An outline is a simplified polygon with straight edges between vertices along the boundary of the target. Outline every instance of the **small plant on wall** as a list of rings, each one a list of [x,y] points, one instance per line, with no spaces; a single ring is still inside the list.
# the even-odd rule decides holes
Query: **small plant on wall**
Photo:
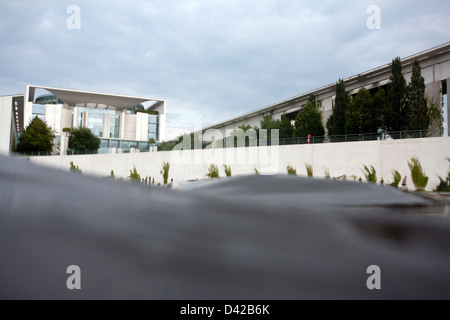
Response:
[[[309,177],[313,177],[313,168],[311,164],[307,163],[305,163],[305,167],[307,172],[307,176]]]
[[[376,183],[377,181],[377,177],[375,168],[372,166],[370,166],[370,168],[365,165],[363,165],[364,169],[360,171],[362,171],[367,181],[370,182]]]
[[[393,177],[393,181],[391,184],[390,182],[390,186],[398,188],[399,182],[400,184],[401,178],[402,178],[400,173],[398,172],[400,171],[394,170],[392,172]]]
[[[170,166],[171,165],[167,162],[163,162],[163,164],[162,168],[160,172],[162,174],[164,182],[164,184],[167,184],[168,182]]]
[[[288,175],[297,175],[296,168],[295,169],[292,165],[288,165],[287,167],[287,171]]]
[[[219,170],[217,165],[211,164],[208,168],[208,173],[206,175],[207,177],[212,178],[219,178]]]
[[[139,173],[138,173],[136,168],[135,165],[131,171],[130,169],[130,175],[129,177],[130,181],[134,182],[135,183],[140,183],[141,181],[141,177]]]
[[[227,177],[231,177],[232,176],[231,167],[227,165],[224,164],[223,166],[225,173]]]
[[[441,178],[439,175],[438,178],[440,179],[440,183],[434,191],[437,192],[450,192],[450,168],[448,172],[446,178]],[[448,157],[446,159],[450,164],[450,158]]]
[[[79,167],[78,165],[74,165],[73,161],[71,162],[70,163],[70,172],[73,173],[77,173],[81,174],[82,172],[82,171]]]
[[[408,161],[408,165],[410,169],[413,183],[416,188],[416,191],[425,191],[428,181],[428,177],[426,176],[418,158],[417,157],[413,157],[412,159],[411,157],[411,162]]]

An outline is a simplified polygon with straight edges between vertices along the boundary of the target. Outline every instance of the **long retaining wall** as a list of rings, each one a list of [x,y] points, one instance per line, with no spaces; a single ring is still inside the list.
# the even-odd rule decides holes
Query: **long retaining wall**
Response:
[[[430,177],[426,190],[433,190],[439,183],[438,175],[442,177],[446,176],[449,168],[449,163],[445,158],[450,156],[450,138],[446,137],[432,138],[338,143],[240,148],[137,153],[98,155],[83,155],[40,157],[31,157],[30,161],[36,164],[48,166],[68,171],[71,160],[82,169],[83,173],[106,177],[113,170],[117,178],[126,178],[130,175],[130,171],[135,165],[141,177],[151,177],[155,179],[155,183],[162,183],[161,167],[164,161],[170,162],[169,180],[172,179],[176,182],[189,180],[204,179],[211,163],[219,166],[220,176],[225,176],[222,165],[226,164],[231,166],[233,176],[249,174],[255,174],[255,169],[264,174],[286,174],[286,165],[291,165],[296,168],[298,175],[306,175],[305,163],[312,164],[315,177],[324,177],[326,169],[330,172],[331,177],[338,177],[346,174],[348,180],[352,174],[365,180],[361,170],[363,165],[372,166],[376,169],[378,181],[383,178],[386,184],[392,181],[392,170],[398,170],[403,176],[407,175],[408,187],[410,191],[414,189],[407,161],[414,157],[418,157],[425,172]]]

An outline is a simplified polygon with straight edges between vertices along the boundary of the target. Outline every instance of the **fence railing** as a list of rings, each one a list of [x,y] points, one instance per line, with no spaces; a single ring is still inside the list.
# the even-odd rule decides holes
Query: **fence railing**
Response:
[[[416,130],[412,131],[403,131],[372,133],[350,134],[327,136],[318,136],[287,138],[279,138],[278,145],[291,145],[314,144],[346,142],[385,140],[423,138],[427,137],[440,136],[440,131],[436,130],[432,131],[428,130]],[[245,142],[235,137],[227,137],[227,138],[216,142],[214,147],[219,148],[259,146],[272,146],[272,142],[269,138],[262,143],[259,139],[253,139],[245,138]],[[163,149],[158,147],[157,151],[154,144],[147,148],[116,148],[115,153],[148,152],[161,151],[170,151],[170,148]],[[95,150],[67,150],[67,155],[107,154],[111,153],[109,148],[102,148]],[[55,154],[51,152],[31,152],[27,153],[16,153],[15,156],[50,156]],[[200,142],[196,148],[193,142],[190,149],[205,149],[211,146],[211,142]],[[177,144],[172,141],[172,148]]]

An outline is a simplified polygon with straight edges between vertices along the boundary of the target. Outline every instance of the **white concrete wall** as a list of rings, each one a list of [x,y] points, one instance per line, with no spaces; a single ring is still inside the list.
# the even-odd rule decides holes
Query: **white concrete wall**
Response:
[[[0,115],[1,113],[0,122],[0,154],[4,154],[8,155],[10,152],[11,130],[12,120],[12,102],[13,96],[5,96],[0,98]]]
[[[178,152],[161,152],[125,154],[37,157],[31,158],[31,162],[68,171],[71,160],[82,169],[84,173],[107,177],[113,169],[117,177],[127,178],[134,164],[142,177],[150,176],[155,178],[156,183],[163,181],[160,172],[163,161],[168,161],[171,165],[169,177],[175,181],[183,181],[195,179],[204,179],[209,165],[218,164],[221,176],[225,176],[222,164],[230,165],[234,176],[246,174],[254,174],[255,167],[261,173],[273,174],[277,173],[286,174],[286,166],[290,164],[296,168],[298,175],[306,175],[305,162],[312,163],[315,177],[324,177],[324,170],[328,170],[333,178],[346,174],[348,178],[352,175],[364,178],[362,171],[363,165],[372,166],[376,169],[378,179],[384,178],[385,183],[391,182],[392,178],[391,170],[397,170],[403,175],[408,177],[408,186],[410,190],[414,189],[407,162],[412,157],[417,156],[429,178],[427,189],[432,190],[438,185],[439,181],[437,175],[446,176],[449,164],[444,157],[450,157],[450,138],[426,138],[384,141],[357,142],[282,146],[278,147],[201,150]],[[245,157],[245,161],[239,161],[239,157]],[[182,160],[181,155],[186,156]]]

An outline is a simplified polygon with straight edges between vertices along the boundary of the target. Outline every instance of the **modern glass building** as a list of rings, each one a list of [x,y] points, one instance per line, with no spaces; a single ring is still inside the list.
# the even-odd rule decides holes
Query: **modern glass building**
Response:
[[[101,147],[100,152],[127,152],[131,150],[144,150],[150,148],[149,140],[157,142],[165,140],[165,124],[166,104],[165,100],[159,99],[115,95],[28,85],[25,98],[23,117],[24,127],[36,116],[53,128],[58,140],[63,146],[66,134],[62,132],[64,128],[74,128],[87,127],[97,136],[101,139]],[[36,89],[48,91],[47,93],[36,96]]]

